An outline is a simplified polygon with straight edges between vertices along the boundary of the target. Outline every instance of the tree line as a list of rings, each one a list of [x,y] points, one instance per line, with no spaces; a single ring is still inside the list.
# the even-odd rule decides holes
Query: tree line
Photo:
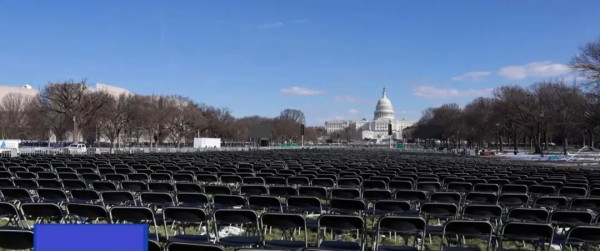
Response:
[[[280,142],[301,141],[301,125],[305,123],[303,111],[292,109],[285,109],[275,118],[256,116],[235,118],[227,108],[220,108],[196,102],[187,97],[175,95],[143,95],[123,94],[115,96],[103,91],[93,90],[87,85],[85,80],[77,81],[69,81],[48,83],[35,98],[15,93],[6,94],[0,102],[0,138],[45,141],[53,134],[57,142],[63,142],[69,139],[81,139],[89,145],[97,145],[102,139],[114,147],[118,142],[120,146],[146,146],[155,147],[168,144],[177,147],[192,143],[194,137],[219,137],[225,142],[245,142],[256,141],[260,138],[267,138]],[[316,142],[320,130],[313,127],[306,127],[304,131],[306,141]]]
[[[562,80],[547,80],[534,83],[529,86],[507,85],[495,88],[490,97],[479,97],[462,107],[454,103],[446,104],[423,111],[423,116],[414,127],[412,134],[413,138],[440,140],[444,146],[452,148],[459,147],[462,142],[467,141],[466,147],[479,148],[489,147],[491,143],[497,145],[502,152],[502,146],[508,143],[516,154],[519,145],[533,145],[536,153],[542,153],[549,143],[555,142],[561,144],[563,153],[567,154],[569,142],[593,147],[600,131],[600,40],[586,44],[581,48],[579,53],[571,60],[570,65],[584,80],[569,84]]]

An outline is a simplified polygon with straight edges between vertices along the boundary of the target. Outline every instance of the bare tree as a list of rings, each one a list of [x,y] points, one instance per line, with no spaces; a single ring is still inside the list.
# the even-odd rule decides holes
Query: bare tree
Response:
[[[106,93],[98,91],[91,91],[86,84],[84,80],[77,82],[70,80],[65,82],[48,84],[40,93],[40,100],[41,108],[45,113],[50,113],[71,119],[73,140],[77,142],[80,137],[80,129],[90,124],[95,118],[99,111],[106,102],[110,96]]]
[[[0,105],[0,128],[2,128],[2,133],[0,137],[5,138],[25,138],[24,130],[21,130],[24,128],[26,121],[26,109],[28,105],[31,101],[31,98],[21,94],[15,93],[9,93],[2,98]]]
[[[102,109],[99,124],[99,128],[102,133],[110,142],[110,149],[111,153],[115,142],[121,135],[127,126],[134,118],[135,114],[133,108],[134,103],[132,98],[128,95],[122,94],[117,97],[111,97]]]
[[[596,95],[600,95],[600,40],[596,40],[587,44],[581,48],[579,53],[572,58],[570,65],[572,68],[576,70],[580,73],[585,77],[585,86],[590,90]]]
[[[574,86],[568,86],[560,81],[555,82],[542,82],[533,86],[533,90],[538,97],[541,105],[544,111],[547,111],[547,115],[552,127],[558,132],[563,142],[563,153],[567,155],[568,138],[574,135],[574,133],[582,125],[585,105],[586,101],[585,98],[579,89]]]
[[[497,143],[501,143],[501,139],[502,135],[501,131],[496,129],[492,120],[493,112],[493,99],[480,97],[465,106],[463,113],[464,122],[469,126],[465,126],[464,136],[466,137],[471,144],[476,143],[478,148],[483,147],[483,142],[489,140],[491,136],[491,132],[498,137]]]
[[[304,124],[305,122],[305,117],[303,112],[299,110],[293,109],[284,109],[280,114],[278,118],[282,120],[285,120],[290,121],[297,124]]]
[[[168,98],[165,109],[168,109],[166,128],[172,141],[176,147],[180,147],[181,140],[187,137],[193,136],[194,132],[199,124],[202,116],[197,104],[188,98],[180,96],[174,96]]]

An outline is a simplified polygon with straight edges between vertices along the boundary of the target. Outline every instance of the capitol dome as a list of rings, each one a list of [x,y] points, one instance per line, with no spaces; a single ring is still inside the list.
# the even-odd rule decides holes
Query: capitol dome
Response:
[[[391,101],[387,98],[385,88],[383,90],[382,97],[378,100],[374,114],[374,120],[386,119],[393,120],[394,120],[394,112],[393,107]]]

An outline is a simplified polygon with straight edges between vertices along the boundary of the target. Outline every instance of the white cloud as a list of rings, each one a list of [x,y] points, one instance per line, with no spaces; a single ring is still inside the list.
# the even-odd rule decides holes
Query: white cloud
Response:
[[[414,114],[418,113],[418,111],[408,110],[401,110],[399,111],[395,111],[395,114],[404,115],[410,114]]]
[[[320,90],[315,90],[301,87],[293,86],[294,87],[280,89],[280,92],[285,94],[296,95],[316,95],[321,94],[324,92]]]
[[[351,108],[353,109],[348,109],[348,111],[346,111],[350,114],[353,114],[354,115],[359,113],[359,110],[355,109]]]
[[[300,19],[292,21],[293,24],[300,24],[305,23],[309,21],[309,19]]]
[[[498,71],[498,75],[511,80],[517,80],[524,79],[528,77],[552,77],[567,74],[571,71],[570,67],[567,65],[558,63],[554,63],[550,61],[541,61],[539,62],[533,62],[528,64],[522,65],[517,65],[507,66],[502,68]]]
[[[481,81],[486,77],[488,76],[493,72],[489,71],[473,71],[475,72],[471,72],[465,73],[461,75],[453,76],[452,79],[454,81],[469,81],[476,82]]]
[[[268,29],[279,28],[285,25],[284,24],[283,22],[277,22],[273,23],[263,24],[257,25],[257,28],[262,29]]]
[[[483,89],[479,89],[459,90],[455,89],[441,88],[430,86],[418,86],[413,89],[413,95],[430,99],[441,98],[458,98],[471,97],[484,96],[490,94],[494,88]]]
[[[350,96],[344,95],[340,95],[342,96],[335,96],[334,99],[335,102],[340,102],[355,103],[359,101],[359,99]]]

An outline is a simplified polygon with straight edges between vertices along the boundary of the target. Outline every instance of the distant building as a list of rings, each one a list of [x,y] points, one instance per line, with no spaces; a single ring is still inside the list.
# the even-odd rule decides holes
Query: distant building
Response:
[[[23,87],[7,86],[0,86],[0,100],[2,100],[7,94],[14,93],[23,95],[27,97],[33,97],[39,94],[39,90],[37,89],[32,88],[31,86],[26,84],[27,85],[21,86]]]
[[[101,83],[96,83],[96,90],[99,91],[103,91],[108,93],[114,96],[119,96],[123,94],[128,95],[134,94],[132,92],[126,89],[119,87],[105,84]]]
[[[392,103],[387,97],[385,87],[381,98],[378,100],[374,114],[374,118],[371,122],[365,119],[357,121],[345,120],[334,120],[325,122],[326,133],[341,131],[349,127],[353,127],[357,130],[362,132],[362,139],[378,140],[378,141],[389,138],[388,133],[388,125],[392,124],[392,137],[396,139],[402,139],[403,135],[403,130],[413,125],[416,122],[403,119],[401,120],[396,120],[394,116],[394,111]]]

